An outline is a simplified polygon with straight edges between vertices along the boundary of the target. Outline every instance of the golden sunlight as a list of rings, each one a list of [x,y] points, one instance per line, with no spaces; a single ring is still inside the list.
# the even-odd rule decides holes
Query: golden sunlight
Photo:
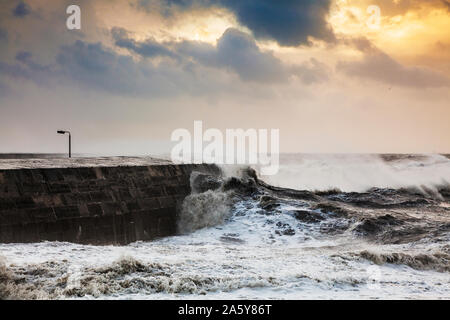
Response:
[[[435,47],[437,43],[449,43],[448,30],[450,30],[450,15],[448,11],[445,7],[429,3],[424,3],[419,6],[409,8],[401,12],[397,13],[393,10],[389,11],[381,5],[379,7],[380,16],[378,22],[376,18],[377,12],[369,9],[375,1],[357,1],[337,0],[330,13],[329,22],[333,28],[336,34],[343,36],[360,37],[364,37],[370,40],[378,47],[382,50],[398,58],[410,60],[415,56],[429,55],[432,57],[436,54]]]

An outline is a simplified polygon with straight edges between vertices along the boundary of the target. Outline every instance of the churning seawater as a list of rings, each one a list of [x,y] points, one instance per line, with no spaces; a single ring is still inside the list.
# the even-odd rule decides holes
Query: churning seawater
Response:
[[[193,193],[184,202],[179,224],[180,235],[147,242],[138,242],[123,246],[95,246],[56,242],[0,245],[0,297],[26,299],[310,299],[405,299],[450,298],[450,159],[439,155],[414,156],[330,155],[287,155],[282,157],[279,175],[258,180],[244,169],[218,178],[199,174],[192,177]]]

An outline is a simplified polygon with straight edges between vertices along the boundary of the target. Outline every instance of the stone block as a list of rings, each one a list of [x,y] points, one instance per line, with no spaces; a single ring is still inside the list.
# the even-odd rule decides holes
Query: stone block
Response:
[[[28,182],[24,182],[20,184],[19,185],[18,187],[20,194],[25,195],[30,195],[39,194],[43,193],[45,189],[44,190],[43,184],[39,183]]]
[[[19,182],[20,181],[22,183],[33,183],[33,178],[32,171],[27,169],[22,169],[17,171],[16,176]]]
[[[174,197],[170,196],[165,196],[163,197],[159,197],[158,199],[160,204],[160,208],[164,208],[175,207],[176,205],[176,201]]]
[[[138,202],[139,201],[127,201],[126,204],[127,208],[129,212],[134,212],[140,210],[141,208]]]
[[[169,195],[173,195],[177,194],[177,188],[174,186],[166,185],[165,187],[164,185],[165,194]]]
[[[63,206],[64,204],[62,200],[60,195],[40,194],[38,195],[33,195],[32,198],[36,205],[41,207],[44,206],[50,207],[59,206]]]
[[[82,203],[78,205],[78,207],[80,214],[81,217],[86,217],[90,216],[88,208],[86,203]]]
[[[7,211],[14,210],[16,207],[15,201],[11,198],[2,198],[0,202],[0,212],[2,211],[9,210]]]
[[[142,194],[143,194],[147,197],[155,197],[164,196],[165,194],[164,188],[162,187],[148,187],[140,190]]]
[[[63,199],[64,204],[69,205],[73,205],[81,203],[86,203],[91,201],[91,198],[89,193],[84,192],[71,192],[73,193],[68,193],[61,195],[62,201]]]
[[[162,177],[164,176],[164,172],[161,169],[162,166],[148,166],[147,169],[149,173],[152,178],[155,177]]]
[[[159,200],[158,202],[158,197],[152,197],[154,198],[150,198],[138,199],[139,207],[140,209],[145,210],[151,210],[161,208]]]
[[[14,199],[16,207],[19,209],[28,208],[34,207],[35,205],[33,198],[30,196],[24,196],[20,197],[17,197]]]
[[[109,201],[113,200],[110,194],[104,190],[100,190],[102,191],[92,191],[89,193],[92,201],[97,202]]]
[[[93,168],[95,174],[97,179],[105,179],[103,174],[102,169],[101,167],[95,167],[97,168]]]
[[[114,202],[102,202],[101,204],[103,212],[103,215],[117,215],[122,214],[121,208],[119,203]]]
[[[80,214],[78,206],[74,205],[70,205],[72,206],[55,207],[54,209],[57,219],[69,219],[77,217],[80,217]]]
[[[92,203],[87,205],[90,217],[91,216],[99,216],[103,215],[103,210],[100,204],[101,203]]]
[[[9,225],[7,226],[16,225],[22,225],[30,223],[31,221],[28,215],[25,211],[21,210],[12,210],[10,211],[4,211],[0,213],[0,225]]]
[[[32,171],[33,181],[33,182],[38,183],[44,183],[45,181],[44,175],[39,171],[41,170],[30,170]]]
[[[65,182],[76,182],[82,180],[82,179],[79,173],[79,169],[77,168],[67,168],[63,170],[62,171],[63,178]]]
[[[47,184],[48,192],[51,194],[71,193],[71,189],[69,185],[70,184],[64,183],[50,183],[52,184]]]
[[[31,209],[26,210],[26,212],[31,221],[36,222],[45,222],[56,221],[56,216],[54,211],[52,207],[45,207],[41,208],[37,208]]]
[[[18,170],[6,170],[2,171],[4,177],[5,183],[11,183],[20,182],[19,178],[17,177],[18,173]]]
[[[118,199],[123,200],[121,201],[129,200],[133,199],[133,195],[131,193],[129,189],[125,188],[118,188],[118,189],[114,191],[114,193]]]
[[[4,243],[8,243],[13,241],[15,239],[13,229],[11,226],[1,224],[1,212],[0,214],[0,242]]]
[[[95,174],[94,168],[78,168],[78,172],[81,178],[81,179],[86,180],[92,180],[97,179],[96,172]]]
[[[48,182],[61,182],[65,179],[64,178],[60,170],[58,169],[47,169],[41,171],[45,181]]]
[[[18,188],[15,182],[11,182],[11,183],[0,184],[0,198],[8,198],[21,196]]]

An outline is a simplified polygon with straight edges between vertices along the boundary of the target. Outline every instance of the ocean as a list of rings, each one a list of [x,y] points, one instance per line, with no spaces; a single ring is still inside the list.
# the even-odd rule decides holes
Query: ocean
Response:
[[[323,155],[284,154],[280,160],[280,170],[276,176],[261,177],[255,170],[239,167],[224,167],[222,177],[213,177],[198,173],[191,176],[192,194],[185,199],[179,219],[178,235],[147,242],[137,242],[122,246],[96,246],[59,242],[47,242],[23,244],[0,244],[0,298],[7,299],[450,299],[450,157],[443,155]]]

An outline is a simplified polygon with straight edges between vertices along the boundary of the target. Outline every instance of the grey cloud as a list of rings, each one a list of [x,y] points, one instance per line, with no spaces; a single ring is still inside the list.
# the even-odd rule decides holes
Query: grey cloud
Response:
[[[245,81],[272,82],[283,81],[287,79],[287,71],[281,61],[275,57],[270,53],[261,51],[252,37],[240,31],[231,28],[226,30],[222,36],[218,41],[216,47],[198,42],[183,42],[177,49],[184,54],[188,55],[198,62],[210,67],[225,68],[238,74],[241,79]]]
[[[23,1],[20,1],[14,8],[12,12],[14,16],[22,18],[23,17],[24,17],[30,13],[31,13],[31,9],[30,6]]]
[[[5,42],[9,41],[8,40],[8,35],[7,31],[1,28],[0,29],[0,41]]]
[[[29,71],[23,67],[17,64],[8,64],[0,61],[0,75],[5,76],[7,76],[15,78],[31,78],[31,75]]]
[[[0,94],[2,95],[6,95],[9,91],[9,89],[7,85],[0,81]]]
[[[183,95],[208,96],[230,92],[241,92],[242,85],[221,69],[238,75],[241,80],[257,83],[276,83],[287,81],[291,75],[295,75],[307,84],[322,81],[326,78],[319,62],[312,60],[300,66],[287,66],[269,52],[262,52],[252,37],[235,29],[228,29],[218,41],[217,46],[193,41],[186,41],[179,43],[154,43],[160,56],[177,56],[177,59],[163,59],[156,63],[151,59],[144,59],[155,54],[138,48],[144,48],[148,41],[140,42],[132,41],[124,30],[116,29],[113,34],[118,47],[126,48],[144,58],[135,60],[132,56],[120,54],[106,47],[101,43],[91,43],[78,40],[72,44],[61,46],[54,62],[49,65],[44,65],[35,61],[31,52],[19,51],[16,55],[16,63],[0,63],[1,80],[12,78],[32,81],[39,85],[75,85],[83,89],[103,91],[119,95],[147,96],[156,97]],[[125,46],[124,43],[132,43],[132,46]],[[217,69],[212,72],[211,68]]]
[[[132,62],[128,65],[120,60],[114,53],[104,50],[102,44],[87,44],[81,41],[77,41],[73,45],[60,47],[61,49],[54,64],[50,66],[42,65],[34,61],[30,52],[25,51],[21,51],[16,54],[16,64],[11,64],[0,62],[0,73],[3,78],[7,77],[15,79],[26,80],[30,80],[39,85],[52,84],[59,84],[69,81],[73,83],[73,81],[77,82],[82,85],[89,87],[123,92],[126,88],[127,82],[126,76],[127,72],[131,72]],[[122,65],[122,73],[117,69]]]
[[[113,35],[115,42],[119,47],[126,48],[144,57],[163,56],[176,57],[181,62],[193,61],[208,67],[226,69],[238,75],[243,81],[268,82],[277,82],[287,80],[288,72],[282,62],[270,53],[261,51],[252,37],[245,33],[231,28],[226,30],[215,46],[205,43],[197,41],[184,41],[180,43],[172,43],[162,44],[158,43],[153,40],[148,40],[138,43],[133,40],[129,39],[127,33],[123,30],[113,30]]]
[[[88,87],[97,88],[112,92],[121,93],[132,93],[139,90],[138,86],[141,75],[131,57],[119,55],[107,49],[100,43],[88,43],[78,40],[73,44],[62,47],[57,57],[57,61],[61,74],[70,79],[74,80],[80,84]]]
[[[286,78],[286,72],[280,60],[274,57],[271,53],[261,52],[253,38],[246,34],[235,29],[228,29],[219,40],[217,44],[218,59],[222,64],[238,73],[241,78],[245,80],[270,81],[280,81]]]
[[[369,79],[394,85],[423,88],[428,87],[439,87],[450,86],[450,80],[444,75],[425,68],[417,67],[408,67],[401,64],[383,52],[373,47],[368,47],[364,46],[364,57],[361,61],[348,62],[340,61],[337,66],[337,70],[341,71],[350,76]]]
[[[54,63],[49,66],[37,64],[33,59],[31,53],[23,51],[16,54],[16,63],[11,63],[0,62],[0,82],[15,83],[11,80],[31,81],[40,86],[49,85],[76,86],[83,90],[102,91],[124,96],[157,97],[174,97],[180,95],[205,96],[227,92],[235,85],[219,75],[203,69],[198,65],[187,64],[182,69],[179,65],[162,63],[156,66],[146,60],[136,61],[131,57],[119,54],[107,48],[100,43],[90,43],[79,40],[72,44],[61,47]]]
[[[16,53],[16,60],[22,62],[22,63],[26,63],[30,61],[32,56],[31,52],[23,51]]]
[[[303,83],[308,84],[318,83],[323,82],[328,80],[329,78],[328,74],[331,72],[326,65],[313,58],[310,59],[310,60],[298,66],[293,66],[293,74],[302,80]]]
[[[311,37],[327,41],[334,41],[334,34],[327,21],[327,16],[329,12],[332,0],[244,0],[153,0],[139,0],[136,6],[150,10],[160,9],[164,15],[169,16],[172,11],[177,9],[182,10],[187,10],[198,7],[221,7],[230,10],[241,24],[249,28],[253,33],[257,39],[271,39],[276,41],[283,46],[296,46],[308,43],[308,38]]]
[[[5,63],[0,61],[0,74],[4,77],[8,77],[16,79],[21,79],[30,80],[35,82],[39,84],[44,84],[48,83],[55,74],[51,66],[42,65],[34,61],[30,52],[22,51],[17,53],[16,60],[19,63],[11,64]]]
[[[128,37],[127,31],[121,28],[112,28],[112,34],[115,41],[115,45],[122,48],[125,48],[138,54],[144,57],[170,57],[178,59],[179,57],[169,49],[162,44],[157,42],[153,39],[148,39],[144,42],[139,43]]]
[[[77,41],[72,45],[62,47],[61,51],[57,58],[59,69],[64,78],[77,83],[84,88],[99,89],[115,94],[145,96],[155,97],[185,95],[203,96],[227,90],[226,85],[215,75],[205,72],[196,66],[181,68],[178,64],[170,63],[161,63],[155,66],[147,60],[137,61],[128,56],[118,54],[111,50],[106,48],[100,43],[86,43],[82,41]]]
[[[21,51],[16,54],[16,60],[25,66],[36,74],[37,73],[45,73],[50,74],[52,73],[51,66],[45,65],[43,65],[34,61],[33,58],[32,53],[27,51]]]

